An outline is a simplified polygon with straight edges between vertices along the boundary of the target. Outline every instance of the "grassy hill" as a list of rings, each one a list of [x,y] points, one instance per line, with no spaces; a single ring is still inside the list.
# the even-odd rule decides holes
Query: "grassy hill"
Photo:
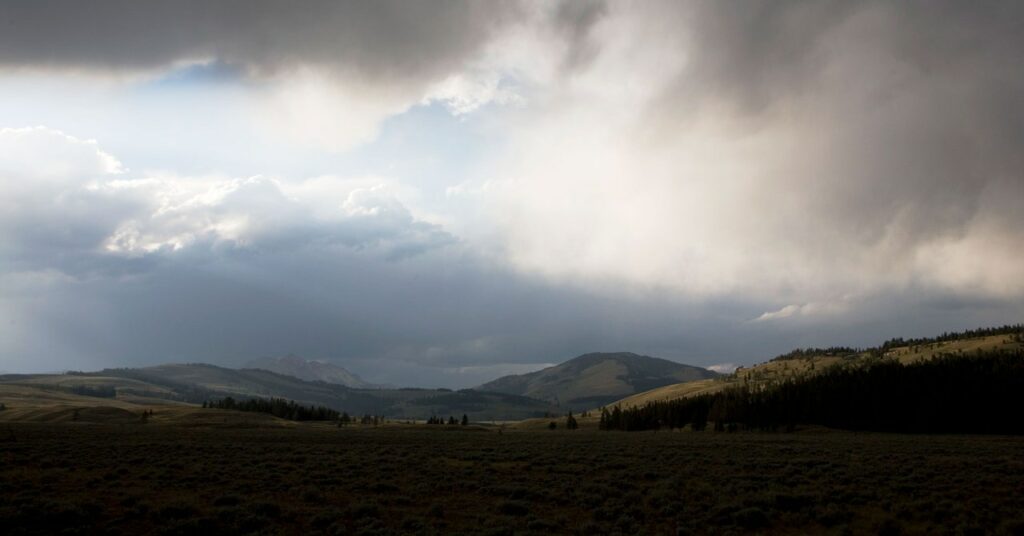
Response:
[[[703,380],[717,376],[714,372],[698,367],[677,363],[663,359],[623,352],[619,353],[593,353],[580,356],[561,364],[528,374],[506,376],[479,386],[481,390],[501,392],[548,401],[566,409],[579,410],[589,409],[615,401],[625,396],[670,384]]]
[[[205,401],[230,396],[236,398],[284,398],[305,405],[321,405],[354,415],[371,414],[397,419],[425,419],[431,416],[468,415],[471,420],[517,420],[560,412],[554,405],[529,398],[500,393],[465,390],[460,391],[419,389],[356,389],[329,383],[308,381],[259,369],[231,369],[204,364],[170,364],[136,369],[109,369],[93,373],[80,372],[52,375],[0,375],[0,402],[8,408],[0,418],[10,420],[22,416],[36,421],[40,411],[99,406],[126,409],[140,413],[149,405],[193,407]]]
[[[847,349],[841,348],[796,350],[763,363],[737,369],[735,373],[718,377],[714,379],[668,385],[623,398],[613,403],[624,408],[638,406],[651,402],[716,393],[734,385],[745,384],[768,384],[785,380],[796,380],[820,373],[836,365],[866,363],[876,360],[891,361],[908,364],[930,360],[939,355],[951,354],[969,356],[982,352],[999,351],[1011,352],[1024,348],[1022,337],[1024,326],[1007,326],[988,330],[974,330],[960,334],[946,334],[940,337],[915,341],[903,341],[895,339],[875,348],[863,349]]]

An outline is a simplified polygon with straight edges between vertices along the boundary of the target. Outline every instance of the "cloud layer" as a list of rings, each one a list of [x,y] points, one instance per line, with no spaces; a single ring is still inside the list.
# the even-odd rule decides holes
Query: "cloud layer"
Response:
[[[1014,4],[915,3],[531,2],[476,3],[310,2],[300,8],[277,2],[44,2],[5,3],[0,9],[0,77],[10,89],[10,111],[29,123],[0,125],[0,342],[1,369],[77,368],[173,360],[206,360],[232,364],[257,356],[292,352],[345,362],[371,381],[461,386],[590,351],[629,350],[704,364],[749,362],[802,345],[871,344],[881,339],[1019,320],[1024,310],[1024,175],[1024,74],[1020,71],[1024,9]],[[223,161],[271,163],[274,171],[230,172]]]

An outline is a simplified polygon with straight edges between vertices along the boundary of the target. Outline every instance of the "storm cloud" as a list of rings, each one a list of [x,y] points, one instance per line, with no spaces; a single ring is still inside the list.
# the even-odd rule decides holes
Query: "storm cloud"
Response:
[[[314,64],[390,83],[433,77],[456,68],[479,48],[496,28],[515,19],[517,8],[512,2],[494,2],[485,6],[475,2],[451,1],[412,4],[394,1],[362,2],[307,1],[295,4],[269,0],[175,1],[140,2],[108,0],[87,3],[57,0],[38,2],[6,2],[0,9],[5,31],[0,35],[0,63],[12,68],[47,69],[151,70],[191,61],[216,60],[256,75],[291,70],[300,65]]]
[[[1024,78],[1014,66],[1021,60],[1021,10],[976,5],[842,3],[808,6],[798,3],[663,5],[612,5],[609,14],[592,28],[594,42],[604,43],[587,66],[547,82],[558,89],[513,139],[517,150],[498,173],[509,194],[500,200],[521,265],[566,277],[624,275],[636,283],[671,286],[693,293],[716,294],[740,291],[806,304],[924,283],[949,290],[1019,297],[1024,268],[1012,245],[1019,237],[1023,214],[1006,203],[1022,195],[1020,139],[1024,133]]]
[[[796,346],[877,344],[881,339],[1018,321],[1024,311],[1024,150],[1024,9],[1013,3],[875,2],[501,2],[41,2],[0,4],[0,370],[50,370],[192,361],[237,365],[251,358],[289,353],[337,361],[374,382],[462,387],[594,351],[635,351],[702,365],[756,362]]]

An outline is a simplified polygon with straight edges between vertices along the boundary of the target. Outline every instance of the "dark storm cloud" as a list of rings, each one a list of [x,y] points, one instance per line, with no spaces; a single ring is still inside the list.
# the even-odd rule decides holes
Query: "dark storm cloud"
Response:
[[[753,2],[696,2],[673,5],[672,13],[688,31],[692,62],[679,86],[697,85],[711,98],[724,92],[746,111],[756,112],[780,100],[798,98],[821,89],[818,84],[824,71],[851,49],[870,49],[878,55],[859,65],[843,65],[852,68],[843,74],[855,83],[888,82],[875,67],[892,60],[922,76],[939,76],[954,72],[964,74],[1007,66],[1022,59],[1024,7],[1014,2],[844,2],[757,1]]]
[[[132,278],[62,281],[43,299],[26,299],[19,322],[25,326],[48,326],[49,342],[65,355],[60,361],[84,367],[149,364],[170,361],[205,361],[235,366],[255,356],[297,353],[306,357],[334,359],[341,363],[364,363],[357,371],[371,378],[401,384],[465,387],[491,378],[449,372],[467,365],[556,362],[591,349],[631,347],[649,330],[629,335],[616,323],[649,308],[646,304],[609,301],[528,280],[502,269],[489,268],[470,257],[429,254],[397,263],[383,263],[360,253],[304,248],[288,255],[254,254],[238,260],[220,255],[208,257],[200,264],[189,258],[170,259],[144,274]],[[39,366],[15,360],[6,364],[24,370]],[[85,360],[68,359],[76,355],[93,357]]]
[[[46,283],[50,291],[21,300],[19,323],[38,339],[30,344],[36,351],[45,346],[52,354],[29,361],[6,359],[5,368],[18,371],[146,365],[172,361],[209,362],[235,367],[254,357],[295,353],[311,359],[330,359],[372,380],[400,385],[466,387],[494,379],[507,364],[556,363],[589,351],[632,351],[704,366],[725,362],[748,363],[767,359],[797,346],[870,345],[894,336],[921,335],[1001,321],[1013,312],[1004,305],[977,302],[955,311],[922,308],[904,295],[882,297],[871,306],[883,315],[846,317],[842,323],[771,326],[743,322],[758,310],[757,305],[720,301],[686,304],[654,295],[604,296],[539,281],[493,266],[462,250],[441,250],[396,262],[383,262],[363,253],[303,246],[284,255],[267,252],[238,257],[195,250],[181,257],[170,256],[147,272],[126,278],[93,278]]]
[[[102,0],[94,2],[45,0],[36,2],[4,2],[0,8],[0,64],[10,67],[35,67],[125,70],[162,68],[181,60],[215,59],[260,73],[311,63],[376,78],[397,80],[431,77],[456,66],[486,40],[492,30],[515,16],[516,6],[508,2],[486,3],[455,1],[429,2],[401,2],[397,1],[347,2],[328,1],[280,2],[271,0],[161,1]]]
[[[594,25],[607,15],[608,10],[607,1],[579,1],[577,2],[561,2],[555,11],[553,19],[554,29],[564,34],[568,49],[564,57],[564,66],[570,70],[574,67],[591,60],[598,52],[600,44],[591,39],[589,34]]]
[[[1024,4],[1013,2],[697,2],[668,9],[687,27],[687,65],[649,107],[647,128],[668,139],[680,126],[711,107],[737,140],[775,131],[800,141],[779,164],[767,165],[757,172],[764,189],[751,196],[766,207],[787,207],[786,213],[768,208],[750,211],[752,220],[781,221],[779,241],[838,257],[877,247],[894,267],[911,263],[922,246],[965,238],[982,220],[996,232],[1017,234],[1024,225],[1024,211],[1007,207],[1004,200],[1021,194],[1024,168],[1024,69]],[[807,224],[828,221],[827,227]]]

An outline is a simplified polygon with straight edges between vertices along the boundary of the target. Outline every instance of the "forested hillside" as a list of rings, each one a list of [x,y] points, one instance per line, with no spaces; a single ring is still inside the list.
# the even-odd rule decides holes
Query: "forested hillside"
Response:
[[[855,430],[925,433],[985,433],[1024,434],[1024,415],[1019,412],[1021,396],[1024,391],[1024,350],[983,352],[969,357],[948,353],[930,360],[907,364],[881,358],[871,362],[835,366],[818,374],[797,380],[786,380],[769,384],[737,384],[716,393],[665,401],[654,401],[638,407],[605,409],[602,413],[601,429],[640,430],[689,427],[701,431],[710,423],[718,430],[752,429],[767,430],[793,429],[796,425],[818,425]]]

